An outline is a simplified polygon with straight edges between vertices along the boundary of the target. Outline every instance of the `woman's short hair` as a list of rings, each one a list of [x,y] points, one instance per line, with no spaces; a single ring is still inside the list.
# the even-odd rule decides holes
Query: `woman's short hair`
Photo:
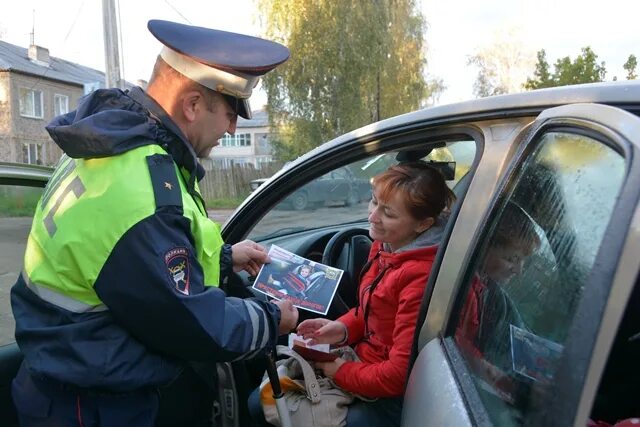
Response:
[[[455,199],[455,194],[449,189],[441,172],[422,161],[416,161],[402,163],[392,166],[385,171],[375,176],[372,181],[373,186],[378,192],[378,196],[383,202],[389,200],[394,192],[401,191],[408,211],[415,219],[420,220],[428,218],[436,218],[445,208],[450,208]]]

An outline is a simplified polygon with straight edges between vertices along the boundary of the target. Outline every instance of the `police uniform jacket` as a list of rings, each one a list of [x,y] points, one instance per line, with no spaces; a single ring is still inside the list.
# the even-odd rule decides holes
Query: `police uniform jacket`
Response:
[[[231,271],[231,246],[223,244],[218,225],[209,220],[196,182],[204,175],[192,148],[180,130],[163,109],[138,87],[126,93],[116,89],[99,90],[81,100],[77,110],[55,119],[46,129],[65,154],[50,181],[37,208],[25,255],[25,268],[12,289],[11,299],[16,325],[16,339],[31,375],[81,387],[126,391],[166,384],[179,374],[185,361],[228,361],[250,357],[277,340],[280,311],[275,305],[257,300],[228,297],[217,287],[223,277]]]

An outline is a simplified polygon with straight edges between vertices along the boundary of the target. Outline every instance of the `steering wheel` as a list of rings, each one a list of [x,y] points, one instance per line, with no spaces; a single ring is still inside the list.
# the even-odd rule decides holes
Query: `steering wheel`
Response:
[[[358,281],[362,268],[367,261],[372,242],[369,236],[368,230],[360,228],[353,228],[338,232],[328,242],[324,250],[321,263],[344,270],[334,298],[327,314],[328,318],[335,319],[345,313],[357,304]]]

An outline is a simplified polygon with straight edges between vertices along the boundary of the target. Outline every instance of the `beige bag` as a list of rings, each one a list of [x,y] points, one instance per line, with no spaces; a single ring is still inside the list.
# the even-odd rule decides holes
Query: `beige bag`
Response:
[[[305,426],[324,427],[345,426],[348,407],[354,400],[354,395],[337,387],[331,379],[316,374],[312,366],[300,355],[288,347],[278,345],[277,350],[278,355],[286,355],[290,358],[277,361],[277,368],[284,399],[290,414],[291,424],[295,426]],[[260,387],[260,397],[266,421],[276,426],[281,426],[280,421],[268,376],[266,374]],[[348,347],[331,350],[347,360],[354,361],[359,360],[352,348]]]

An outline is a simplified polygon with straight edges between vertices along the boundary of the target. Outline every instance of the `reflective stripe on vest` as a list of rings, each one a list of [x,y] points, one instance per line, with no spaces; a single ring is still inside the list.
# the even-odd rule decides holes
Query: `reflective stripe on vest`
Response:
[[[147,160],[148,156],[168,154],[160,146],[152,144],[134,149],[113,157],[89,159],[71,159],[64,156],[47,186],[34,214],[33,225],[28,239],[24,262],[24,271],[39,295],[62,295],[74,302],[70,307],[78,307],[76,303],[83,304],[82,308],[97,307],[103,304],[93,288],[105,262],[120,239],[134,225],[156,213],[156,203]],[[186,189],[185,180],[173,163],[178,179],[184,216],[189,219],[195,253],[204,273],[205,286],[218,286],[220,278],[220,251],[223,243],[219,225],[211,221],[206,214]],[[53,302],[63,308],[67,307]]]
[[[108,307],[103,304],[94,305],[94,306],[73,299],[62,294],[44,287],[39,286],[31,281],[26,273],[22,271],[21,275],[27,287],[35,294],[43,300],[53,305],[75,313],[83,313],[107,311]]]

